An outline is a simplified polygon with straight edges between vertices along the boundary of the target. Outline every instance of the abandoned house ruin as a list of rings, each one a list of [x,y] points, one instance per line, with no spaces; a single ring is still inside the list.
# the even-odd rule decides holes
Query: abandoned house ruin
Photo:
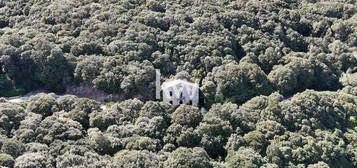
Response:
[[[185,104],[198,106],[199,100],[199,88],[198,84],[189,82],[184,80],[173,80],[165,82],[164,82],[161,87],[162,91],[163,101],[168,103],[174,106],[176,106],[180,104]]]

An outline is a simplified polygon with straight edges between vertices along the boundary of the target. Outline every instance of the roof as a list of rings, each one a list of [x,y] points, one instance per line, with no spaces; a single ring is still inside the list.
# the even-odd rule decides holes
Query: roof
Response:
[[[167,81],[163,83],[161,87],[163,88],[161,89],[163,89],[177,85],[181,84],[184,85],[193,87],[197,87],[198,89],[198,84],[186,81],[187,80],[170,80],[172,81]]]

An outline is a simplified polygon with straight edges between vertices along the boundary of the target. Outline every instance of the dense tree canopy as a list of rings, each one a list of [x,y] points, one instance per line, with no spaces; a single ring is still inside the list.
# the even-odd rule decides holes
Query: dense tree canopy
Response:
[[[103,0],[105,1],[87,0],[79,2],[73,0],[59,1],[28,1],[22,0],[14,2],[2,2],[0,8],[0,67],[0,96],[12,95],[40,88],[62,93],[69,83],[87,83],[108,93],[120,93],[130,97],[140,95],[150,98],[153,91],[154,69],[160,69],[165,78],[185,70],[194,78],[207,78],[203,85],[212,95],[207,95],[206,102],[217,96],[218,100],[229,99],[241,103],[257,95],[270,93],[274,90],[291,95],[304,89],[335,90],[342,88],[338,81],[348,69],[357,66],[356,49],[356,27],[355,2],[342,0],[332,2],[323,0],[311,1],[280,0],[263,2],[257,1],[210,0],[206,3],[199,1],[147,1],[141,0],[119,1]],[[227,73],[235,77],[225,79]],[[327,82],[316,82],[323,80]]]
[[[93,0],[54,0],[50,1],[28,0],[0,1],[0,167],[21,168],[92,167],[126,168],[135,167],[154,168],[158,167],[199,168],[251,167],[276,168],[280,167],[301,168],[334,167],[349,168],[357,167],[357,17],[357,4],[355,0],[248,0]],[[163,81],[167,79],[186,79],[200,84],[200,96],[203,100],[199,106],[183,105],[172,107],[166,103],[155,99],[155,69],[160,69]],[[103,106],[102,102],[76,95],[65,95],[58,98],[52,94],[38,94],[21,103],[10,102],[4,98],[23,94],[37,89],[63,94],[76,87],[85,90],[82,86],[95,89],[116,101]]]
[[[345,167],[356,167],[357,96],[340,91],[319,91],[307,90],[288,99],[277,93],[273,93],[267,96],[257,96],[240,105],[229,102],[215,104],[207,111],[201,110],[197,107],[186,105],[171,107],[162,102],[150,101],[143,102],[138,99],[130,99],[114,104],[111,108],[103,109],[99,108],[99,103],[93,100],[67,95],[56,100],[49,94],[37,94],[24,103],[10,103],[5,100],[0,103],[1,123],[0,149],[1,153],[0,162],[1,166],[18,167],[70,167],[84,163],[88,166],[137,167],[244,167],[292,167],[299,166],[312,167],[316,166]],[[46,157],[50,153],[50,157]]]

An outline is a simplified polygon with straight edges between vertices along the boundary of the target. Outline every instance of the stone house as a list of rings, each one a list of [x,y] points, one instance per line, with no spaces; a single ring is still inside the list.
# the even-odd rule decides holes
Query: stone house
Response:
[[[180,104],[185,104],[198,106],[199,102],[199,85],[195,83],[190,82],[183,80],[170,80],[172,81],[167,81],[163,83],[161,87],[162,91],[163,101],[168,103],[174,106],[176,106]]]

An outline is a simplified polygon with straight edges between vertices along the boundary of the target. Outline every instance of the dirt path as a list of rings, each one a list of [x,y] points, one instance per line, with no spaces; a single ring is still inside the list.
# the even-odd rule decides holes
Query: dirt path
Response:
[[[8,102],[15,103],[20,103],[26,101],[27,101],[31,98],[30,97],[40,93],[43,93],[48,94],[48,92],[42,91],[35,91],[37,92],[32,92],[22,96],[11,97],[5,98]],[[103,102],[99,102],[101,103],[101,107],[103,110],[107,109],[106,103],[104,100]],[[52,93],[50,94],[54,97],[53,98],[57,99],[65,95],[59,95]]]

